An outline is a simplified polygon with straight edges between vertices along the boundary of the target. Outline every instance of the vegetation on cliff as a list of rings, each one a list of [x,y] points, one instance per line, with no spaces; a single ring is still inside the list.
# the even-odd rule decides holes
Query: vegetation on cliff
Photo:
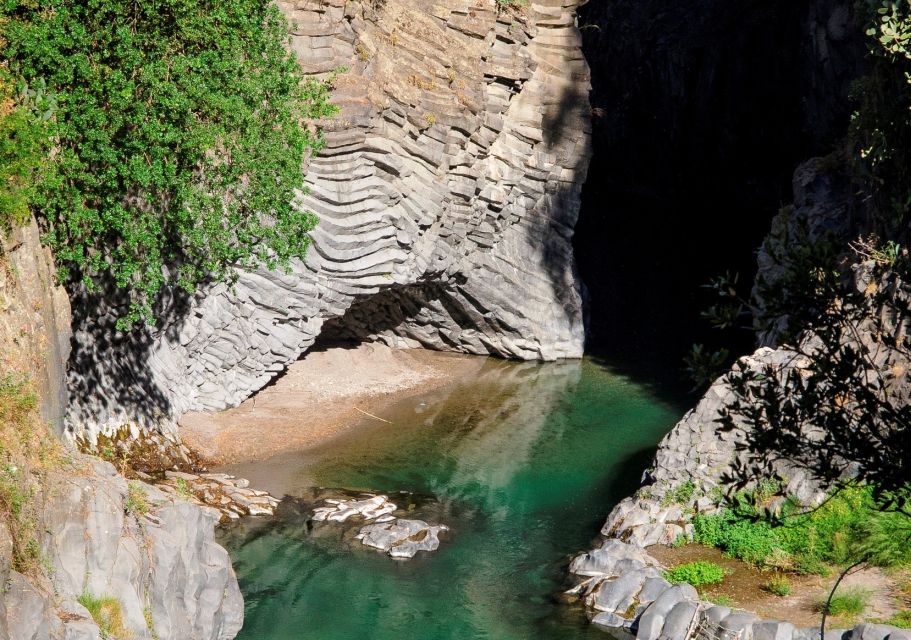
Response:
[[[3,54],[22,86],[45,84],[51,105],[41,113],[53,146],[50,165],[33,191],[20,195],[20,201],[31,200],[66,276],[91,287],[112,285],[129,299],[120,326],[151,317],[156,297],[164,287],[178,286],[191,293],[202,281],[231,279],[235,268],[249,268],[262,263],[274,269],[305,253],[316,217],[293,206],[296,195],[303,186],[302,164],[306,155],[320,147],[320,136],[307,122],[333,113],[327,83],[305,79],[286,43],[288,27],[276,6],[264,0],[169,0],[162,2],[147,0],[11,0],[2,8]]]
[[[39,508],[36,498],[48,471],[60,465],[63,459],[62,448],[38,414],[37,396],[28,379],[20,374],[5,373],[0,376],[0,522],[8,528],[12,541],[12,568],[21,573],[32,574],[42,569],[42,558],[39,540],[40,527]]]
[[[47,156],[49,148],[50,106],[41,87],[31,89],[24,85],[17,89],[15,80],[4,66],[0,66],[0,230],[8,231],[12,225],[21,224],[28,218],[31,204],[36,198],[38,185],[42,182],[42,173],[47,165]]]

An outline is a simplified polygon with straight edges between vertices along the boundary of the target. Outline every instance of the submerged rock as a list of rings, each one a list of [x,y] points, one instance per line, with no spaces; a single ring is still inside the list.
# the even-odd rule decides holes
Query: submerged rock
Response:
[[[354,517],[373,522],[361,528],[355,539],[367,546],[381,550],[394,558],[412,558],[419,551],[434,551],[440,546],[439,533],[450,530],[446,525],[430,525],[426,521],[398,518],[392,515],[398,508],[396,504],[389,501],[388,496],[382,495],[371,495],[360,499],[345,499],[325,498],[323,506],[314,508],[312,518],[314,522],[336,522],[343,523]]]
[[[385,552],[393,558],[412,558],[419,551],[434,551],[439,547],[440,541],[438,536],[440,532],[450,530],[444,525],[438,525],[434,526],[420,520],[396,519],[390,522],[370,524],[362,528],[357,537],[364,545],[379,549]]]

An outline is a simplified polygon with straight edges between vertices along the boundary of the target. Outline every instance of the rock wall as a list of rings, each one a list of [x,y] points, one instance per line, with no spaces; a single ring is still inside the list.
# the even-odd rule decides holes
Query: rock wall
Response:
[[[128,482],[108,463],[81,455],[72,467],[56,475],[43,493],[42,523],[45,531],[42,548],[46,574],[28,577],[11,569],[11,540],[5,526],[0,524],[0,583],[8,586],[0,599],[0,637],[4,640],[99,640],[104,637],[88,610],[77,600],[83,595],[116,599],[123,614],[124,627],[135,640],[231,640],[241,628],[243,619],[243,601],[227,552],[214,542],[214,527],[220,513],[169,496],[150,485],[135,483],[131,489],[145,495],[151,510],[146,514],[127,514]]]
[[[70,306],[65,289],[55,284],[56,270],[50,251],[40,245],[38,226],[33,219],[28,224],[14,229],[0,240],[0,366],[2,373],[26,373],[39,390],[42,417],[62,433],[67,397],[65,366],[70,353]]]
[[[230,640],[239,631],[243,617],[243,603],[228,554],[214,542],[214,525],[220,514],[170,497],[151,486],[136,483],[132,489],[147,495],[149,514],[127,514],[128,482],[108,463],[68,451],[54,466],[42,484],[34,474],[27,506],[35,505],[35,541],[41,548],[41,567],[26,575],[15,570],[12,538],[5,513],[0,525],[0,640],[101,640],[102,635],[86,609],[76,601],[83,594],[115,597],[123,609],[126,626],[136,640]],[[70,345],[70,306],[65,291],[54,282],[55,268],[50,253],[40,245],[37,225],[32,221],[3,238],[0,254],[0,375],[27,375],[38,389],[42,418],[60,431],[67,400],[65,371]],[[27,471],[10,465],[5,452],[3,470],[4,492],[16,490],[15,474]]]
[[[93,437],[99,430],[137,421],[151,423],[190,410],[218,410],[240,403],[308,349],[322,332],[401,345],[525,359],[550,360],[582,356],[584,336],[580,285],[575,272],[571,241],[590,153],[589,76],[574,15],[580,0],[540,0],[516,10],[499,7],[495,0],[366,0],[280,1],[292,25],[292,45],[306,71],[320,75],[343,65],[349,69],[336,78],[335,99],[342,113],[324,125],[327,146],[306,168],[310,191],[300,198],[300,206],[318,213],[321,220],[305,263],[295,263],[290,273],[266,272],[241,273],[235,287],[214,286],[190,302],[160,329],[136,338],[115,337],[110,317],[91,315],[79,318],[69,386],[77,400],[70,415],[70,433]]]

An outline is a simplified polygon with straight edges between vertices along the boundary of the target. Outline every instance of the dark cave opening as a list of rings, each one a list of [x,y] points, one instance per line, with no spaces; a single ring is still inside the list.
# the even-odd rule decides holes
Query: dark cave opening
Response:
[[[589,293],[588,351],[635,375],[687,386],[682,361],[693,343],[722,344],[738,354],[751,350],[753,337],[747,330],[721,336],[699,317],[712,298],[702,285],[725,272],[738,272],[743,293],[749,292],[755,272],[755,254],[776,211],[791,200],[791,175],[800,161],[828,153],[846,132],[851,111],[850,84],[862,71],[864,55],[863,33],[847,0],[755,0],[733,3],[722,0],[688,0],[671,4],[657,0],[594,1],[581,8],[579,21],[591,70],[594,156],[585,188],[574,243],[579,269]]]

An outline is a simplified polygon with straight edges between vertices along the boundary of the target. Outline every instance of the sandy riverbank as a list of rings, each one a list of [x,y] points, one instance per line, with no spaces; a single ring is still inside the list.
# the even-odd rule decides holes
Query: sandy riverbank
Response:
[[[180,433],[185,443],[212,465],[266,458],[286,450],[302,450],[321,444],[348,431],[365,419],[365,412],[382,418],[383,407],[405,397],[437,388],[476,374],[487,358],[422,350],[395,350],[380,344],[362,344],[355,346],[343,345],[313,351],[289,367],[285,374],[235,409],[217,413],[189,413],[180,419]]]

